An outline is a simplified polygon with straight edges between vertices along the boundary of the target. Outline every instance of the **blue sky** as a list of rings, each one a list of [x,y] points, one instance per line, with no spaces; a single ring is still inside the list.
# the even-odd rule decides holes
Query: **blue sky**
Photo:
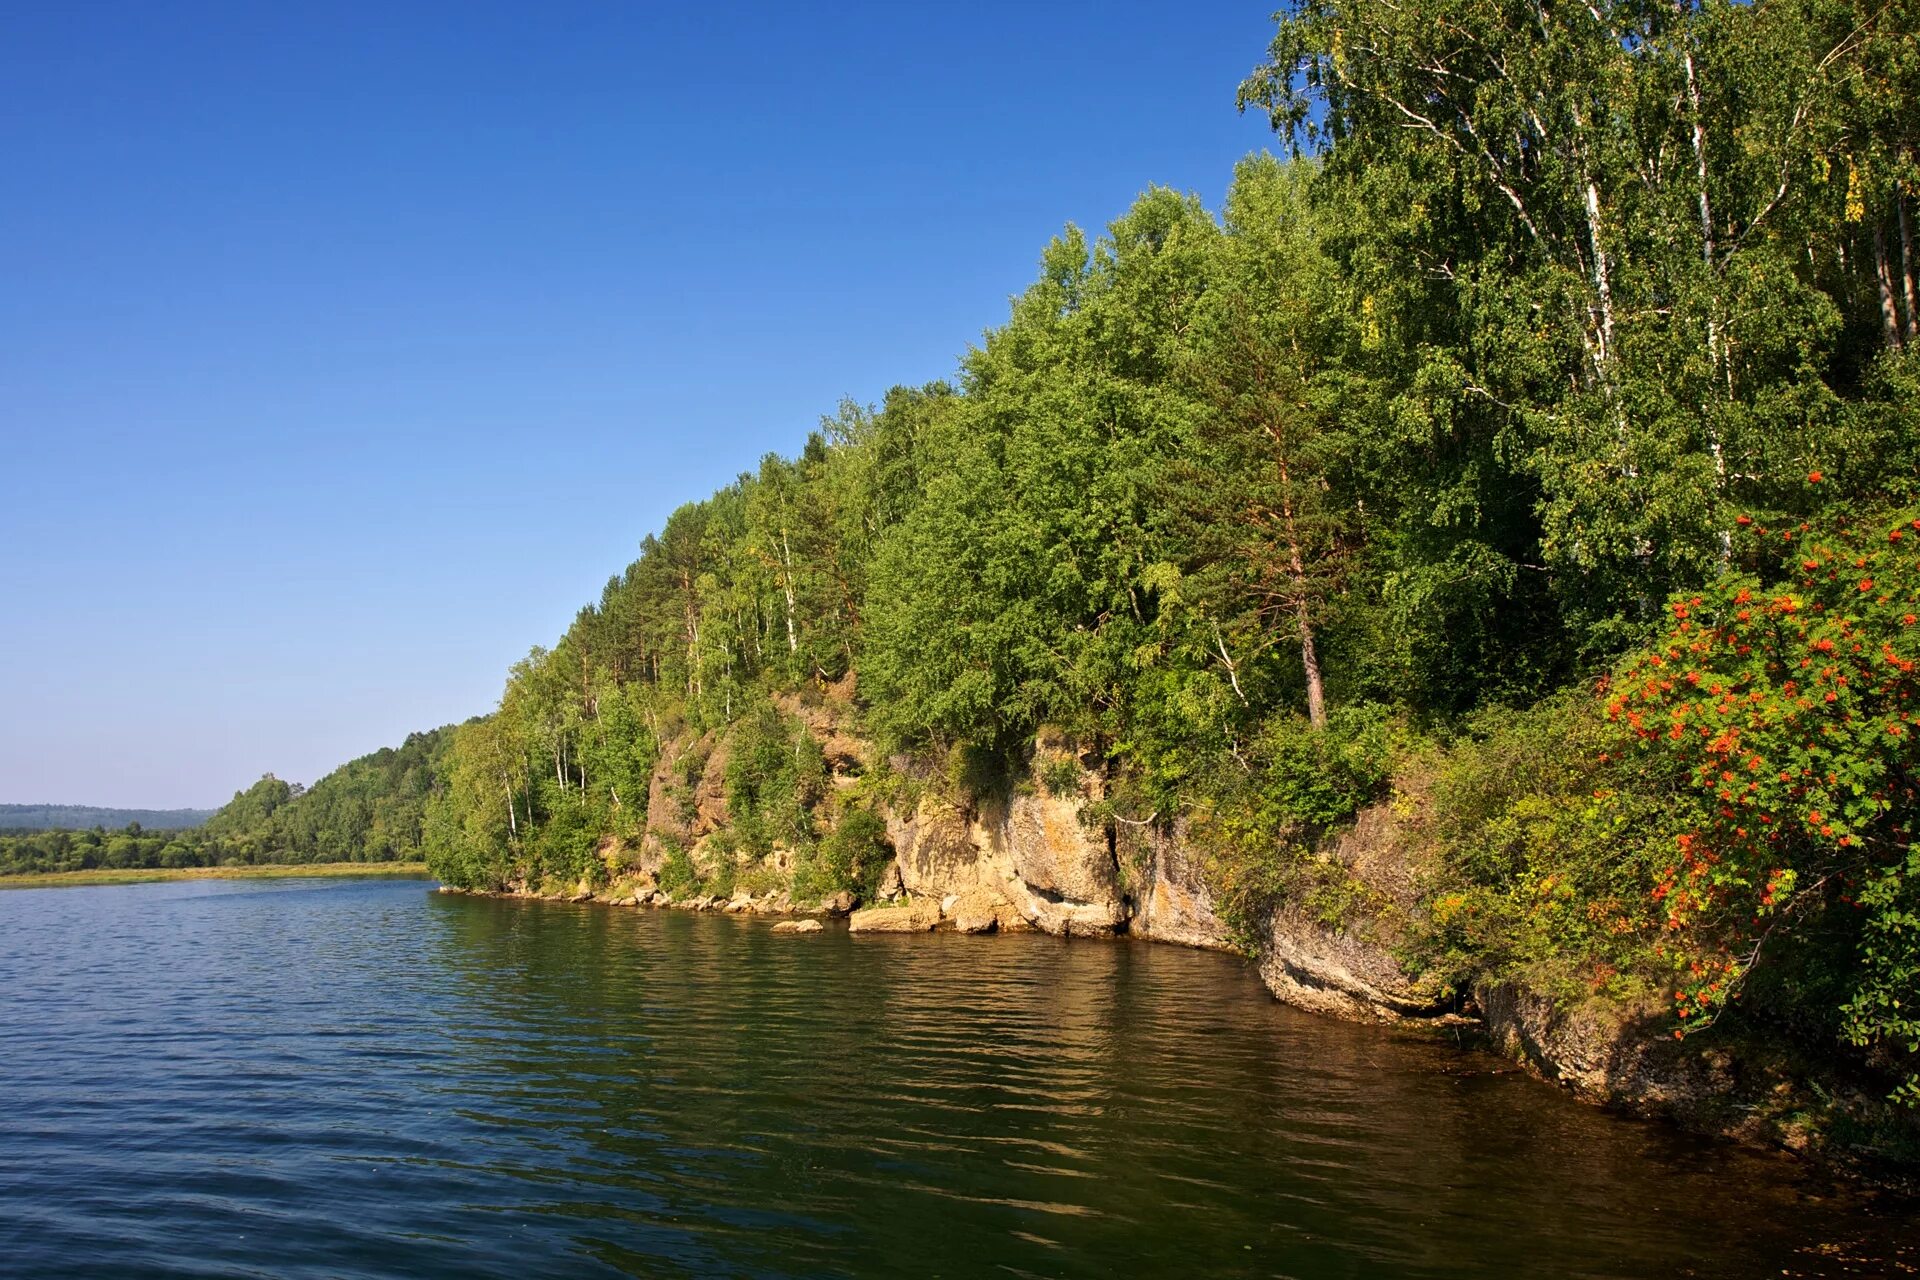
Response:
[[[1236,158],[1271,143],[1262,121],[1235,114],[1233,91],[1270,36],[1270,0],[1193,5],[241,4],[10,5],[0,49],[0,154],[7,156],[0,238],[0,801],[167,806],[216,804],[265,771],[308,782],[347,758],[494,705],[509,662],[556,637],[673,507],[725,483],[770,449],[790,453],[842,396],[876,401],[890,385],[942,377],[1033,275],[1041,247],[1066,221],[1102,226],[1150,182],[1196,191],[1216,207]]]

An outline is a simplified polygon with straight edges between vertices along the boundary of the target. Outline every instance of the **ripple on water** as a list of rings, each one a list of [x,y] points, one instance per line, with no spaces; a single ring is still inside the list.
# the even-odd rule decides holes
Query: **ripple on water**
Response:
[[[1274,1005],[1237,961],[1173,948],[1039,938],[777,936],[760,920],[431,895],[420,882],[174,883],[0,894],[0,1253],[9,1275],[336,1276],[851,1274],[1442,1276],[1859,1275],[1914,1262],[1912,1209],[1814,1185],[1789,1165],[1598,1114],[1486,1061],[1380,1030],[1317,1020]]]

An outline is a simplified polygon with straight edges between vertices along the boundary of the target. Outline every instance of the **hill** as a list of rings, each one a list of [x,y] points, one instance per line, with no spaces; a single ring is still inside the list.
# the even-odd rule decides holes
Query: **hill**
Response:
[[[398,748],[383,748],[339,767],[308,788],[266,775],[217,811],[129,811],[66,806],[7,806],[3,813],[45,815],[52,820],[16,834],[0,836],[0,876],[91,870],[183,869],[196,867],[410,861],[421,857],[422,828],[428,801],[438,788],[442,760],[454,730],[450,726],[411,735]],[[160,819],[175,815],[193,820],[163,824]],[[27,823],[0,822],[26,829]]]
[[[94,828],[119,829],[134,825],[151,830],[177,831],[198,827],[212,817],[215,811],[202,809],[134,809],[58,804],[0,804],[0,831],[85,830]]]

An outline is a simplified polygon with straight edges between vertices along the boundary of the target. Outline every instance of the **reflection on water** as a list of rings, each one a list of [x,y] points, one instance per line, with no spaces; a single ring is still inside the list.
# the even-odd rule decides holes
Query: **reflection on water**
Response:
[[[431,895],[419,882],[277,882],[18,891],[0,896],[0,1254],[10,1275],[540,1276],[673,1274],[1470,1276],[1869,1275],[1920,1262],[1914,1206],[1883,1204],[1811,1180],[1790,1165],[1587,1110],[1486,1058],[1403,1035],[1316,1019],[1273,1004],[1237,961],[1168,947],[1024,938],[775,936],[763,920]]]

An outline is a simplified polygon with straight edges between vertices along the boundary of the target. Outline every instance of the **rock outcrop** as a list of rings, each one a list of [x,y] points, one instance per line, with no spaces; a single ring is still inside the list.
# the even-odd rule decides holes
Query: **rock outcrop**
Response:
[[[975,889],[983,884],[981,859],[968,814],[950,803],[929,795],[920,797],[912,811],[904,815],[889,810],[886,815],[888,837],[894,847],[901,885],[906,892],[934,898]]]
[[[1386,1022],[1447,1017],[1450,1006],[1432,978],[1409,972],[1396,955],[1405,924],[1419,909],[1416,887],[1419,866],[1429,847],[1426,796],[1406,791],[1366,809],[1322,851],[1313,873],[1330,891],[1320,902],[1288,900],[1271,913],[1255,948],[1262,979],[1277,998],[1301,1008],[1351,1020]]]
[[[964,903],[962,914],[948,916],[953,926],[969,933],[1029,927],[1061,935],[1098,935],[1124,930],[1132,916],[1112,842],[1103,831],[1089,829],[1083,818],[1087,797],[1097,795],[1098,775],[1080,767],[1069,743],[1058,735],[1043,733],[1038,739],[1029,776],[1019,780],[1012,797],[986,797],[967,809],[931,794],[923,794],[909,812],[889,811],[887,821],[901,893]],[[1078,788],[1060,796],[1046,791],[1041,778],[1059,775],[1062,761],[1070,762],[1079,777]],[[891,870],[881,896],[894,882]]]
[[[1858,1090],[1839,1100],[1774,1050],[1676,1043],[1661,1010],[1626,1008],[1597,999],[1569,1005],[1519,984],[1486,985],[1464,1002],[1404,965],[1406,933],[1421,909],[1419,887],[1434,846],[1425,797],[1413,783],[1321,844],[1299,888],[1242,937],[1232,935],[1209,888],[1206,859],[1187,821],[1137,823],[1119,815],[1090,820],[1104,809],[1106,778],[1067,738],[1049,730],[1036,736],[1027,770],[999,795],[955,800],[923,772],[910,800],[887,804],[860,787],[872,750],[849,729],[848,688],[779,699],[780,710],[820,742],[833,787],[878,813],[893,851],[872,904],[843,889],[816,903],[794,903],[790,890],[803,856],[784,845],[751,862],[715,836],[729,828],[724,785],[729,748],[724,731],[668,743],[650,777],[645,836],[603,839],[596,851],[606,874],[567,883],[513,884],[505,894],[737,914],[845,916],[852,933],[921,933],[942,929],[971,934],[1040,930],[1063,936],[1130,935],[1193,947],[1250,950],[1268,991],[1287,1004],[1347,1020],[1439,1024],[1483,1021],[1491,1047],[1590,1102],[1679,1119],[1693,1128],[1789,1147],[1812,1145],[1807,1115],[1839,1110],[1855,1128],[1887,1122],[1885,1102]],[[672,897],[660,882],[669,858],[685,851],[703,885],[743,885],[724,898],[684,887],[684,861]],[[786,919],[773,927],[783,935],[821,932],[818,919]],[[912,776],[927,763],[896,760],[892,771]]]
[[[1192,845],[1189,823],[1183,818],[1168,827],[1153,825],[1132,828],[1127,845],[1139,868],[1139,883],[1133,894],[1135,913],[1129,927],[1133,933],[1146,938],[1199,948],[1232,949],[1230,930],[1218,916],[1213,896],[1205,882],[1198,853]]]
[[[849,931],[857,933],[901,933],[928,932],[938,927],[942,919],[939,903],[926,899],[917,899],[900,906],[873,907],[855,911],[849,918]]]
[[[1271,993],[1284,1002],[1309,1011],[1356,1021],[1392,1022],[1407,1018],[1430,1018],[1444,1013],[1444,1006],[1397,962],[1391,951],[1377,937],[1371,921],[1332,926],[1297,908],[1285,907],[1273,913],[1258,948],[1259,974]]]

